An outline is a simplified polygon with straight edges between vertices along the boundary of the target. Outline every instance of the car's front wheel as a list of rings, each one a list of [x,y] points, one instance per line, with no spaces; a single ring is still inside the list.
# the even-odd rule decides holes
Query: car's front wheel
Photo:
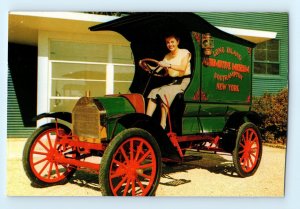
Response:
[[[150,196],[154,195],[160,180],[161,172],[161,155],[159,147],[153,136],[148,132],[142,129],[136,128],[130,128],[119,133],[110,143],[104,153],[101,163],[99,177],[101,191],[103,195],[116,196]]]
[[[75,158],[77,154],[74,154],[74,148],[70,146],[62,147],[60,143],[61,137],[68,135],[71,131],[69,128],[61,124],[57,125],[53,123],[49,123],[35,130],[35,132],[30,136],[25,145],[23,152],[23,167],[26,174],[33,184],[38,186],[43,187],[59,184],[63,184],[67,183],[72,176],[77,168],[69,164],[63,164],[56,162],[56,158],[60,156],[71,158]]]

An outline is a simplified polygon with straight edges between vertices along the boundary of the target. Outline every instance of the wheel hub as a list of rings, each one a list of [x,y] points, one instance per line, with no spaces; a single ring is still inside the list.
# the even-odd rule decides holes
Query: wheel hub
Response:
[[[143,174],[143,169],[137,168],[139,167],[137,163],[135,162],[131,162],[128,166],[128,176],[131,180],[135,180],[139,174],[140,175]]]
[[[249,156],[251,153],[251,144],[248,139],[245,144],[245,146],[244,150],[246,155]]]

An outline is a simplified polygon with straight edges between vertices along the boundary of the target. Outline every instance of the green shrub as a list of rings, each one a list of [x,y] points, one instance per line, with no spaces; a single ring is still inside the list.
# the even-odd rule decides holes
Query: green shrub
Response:
[[[288,109],[288,89],[286,88],[280,92],[276,94],[272,94],[266,93],[260,97],[253,98],[253,110],[257,112],[263,116],[263,122],[262,127],[265,131],[265,138],[267,142],[276,143],[286,143],[287,133]]]

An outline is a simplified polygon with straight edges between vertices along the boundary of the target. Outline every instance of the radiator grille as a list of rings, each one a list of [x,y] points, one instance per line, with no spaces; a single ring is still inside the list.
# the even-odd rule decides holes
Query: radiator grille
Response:
[[[86,97],[82,97],[76,104],[73,110],[72,114],[72,118],[73,134],[79,137],[79,140],[84,141],[91,141],[93,142],[100,141],[100,112],[99,108],[95,103],[92,98]]]

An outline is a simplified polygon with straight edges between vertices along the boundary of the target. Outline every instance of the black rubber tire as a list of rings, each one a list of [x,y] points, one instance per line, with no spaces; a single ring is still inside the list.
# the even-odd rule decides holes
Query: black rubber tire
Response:
[[[31,152],[32,147],[39,138],[41,136],[48,131],[57,129],[56,128],[56,124],[54,123],[48,123],[36,129],[28,139],[24,147],[23,152],[23,157],[22,159],[23,167],[27,176],[30,180],[34,186],[42,187],[46,187],[56,185],[66,184],[73,175],[77,168],[73,167],[68,167],[69,171],[65,173],[61,180],[57,181],[48,182],[44,181],[36,175],[35,174],[32,167],[30,162]],[[59,128],[63,129],[66,134],[68,134],[72,131],[66,126],[61,124],[58,124],[58,128]]]
[[[156,168],[152,175],[154,176],[152,185],[147,186],[148,190],[149,191],[141,196],[154,196],[160,180],[162,170],[161,161],[161,152],[159,147],[154,137],[148,132],[143,129],[137,128],[131,128],[123,131],[116,135],[116,137],[110,142],[103,155],[101,162],[99,176],[99,182],[102,194],[105,196],[122,196],[119,194],[113,193],[110,183],[110,175],[111,167],[113,167],[113,163],[114,155],[118,155],[118,151],[121,146],[124,147],[129,140],[135,137],[138,137],[147,142],[150,147],[154,153],[153,154],[155,157],[155,162]],[[126,195],[122,194],[122,195],[127,196],[135,196],[131,193],[126,193]],[[121,162],[125,165],[127,165],[125,160]],[[122,178],[127,178],[126,176]]]
[[[239,129],[236,140],[235,147],[232,154],[233,156],[233,161],[237,174],[241,177],[248,177],[253,175],[257,170],[259,166],[261,160],[262,154],[262,138],[259,130],[256,125],[250,122],[245,122],[247,123],[242,124]],[[245,133],[247,138],[247,131],[253,134],[249,137],[256,141],[255,142],[256,147],[253,148],[254,141],[251,145],[247,145],[248,146],[247,150],[249,151],[245,150],[246,145],[244,143],[245,139],[245,134],[244,136]],[[241,161],[246,158],[247,157],[248,161],[246,165],[244,166],[243,166]],[[241,154],[245,153],[246,151],[246,155]],[[252,150],[250,155],[250,150],[248,149]],[[257,152],[253,152],[254,149]],[[247,166],[248,163],[251,166]],[[249,157],[251,155],[253,158]]]

